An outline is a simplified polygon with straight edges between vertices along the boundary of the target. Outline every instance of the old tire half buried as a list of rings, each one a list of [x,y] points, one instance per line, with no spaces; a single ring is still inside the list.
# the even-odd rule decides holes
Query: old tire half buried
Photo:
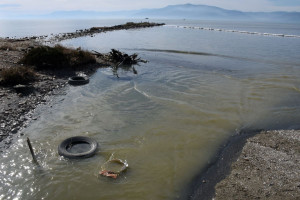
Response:
[[[75,136],[77,137],[72,137],[68,138],[61,142],[61,143],[58,147],[58,152],[60,156],[65,156],[63,157],[72,159],[74,158],[77,159],[86,158],[90,157],[94,155],[97,149],[98,144],[97,143],[94,139],[88,137],[80,136]],[[89,145],[89,149],[85,150],[87,151],[79,152],[72,152],[69,150],[73,147],[71,146],[79,145],[81,144],[85,145]]]
[[[87,77],[79,76],[72,76],[74,77],[70,77],[68,81],[69,84],[72,85],[83,85],[89,83],[89,79]]]

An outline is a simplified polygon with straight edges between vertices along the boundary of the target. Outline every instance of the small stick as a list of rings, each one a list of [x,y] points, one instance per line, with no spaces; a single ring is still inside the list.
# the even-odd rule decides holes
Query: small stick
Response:
[[[27,142],[32,156],[34,161],[37,163],[37,160],[32,147],[31,143],[29,138],[27,136]]]

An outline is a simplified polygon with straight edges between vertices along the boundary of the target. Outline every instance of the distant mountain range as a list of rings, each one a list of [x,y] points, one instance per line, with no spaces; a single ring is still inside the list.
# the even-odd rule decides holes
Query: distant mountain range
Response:
[[[186,4],[181,5],[171,5],[163,8],[155,9],[146,9],[127,11],[102,12],[94,11],[60,11],[45,15],[39,17],[46,18],[86,18],[136,18],[169,19],[190,19],[213,20],[224,20],[247,21],[264,21],[287,22],[293,22],[300,23],[300,12],[245,12],[233,10],[228,10],[212,6],[200,5]]]

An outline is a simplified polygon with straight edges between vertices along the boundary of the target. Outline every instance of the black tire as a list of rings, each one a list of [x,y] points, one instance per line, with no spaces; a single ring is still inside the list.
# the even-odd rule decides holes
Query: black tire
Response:
[[[89,79],[87,77],[79,76],[73,76],[75,77],[70,77],[68,81],[69,84],[74,85],[83,85],[89,83]]]
[[[58,152],[60,156],[65,156],[63,157],[74,159],[72,158],[78,159],[82,158],[86,158],[90,157],[94,155],[96,151],[98,146],[97,142],[93,139],[88,137],[80,136],[75,136],[77,137],[72,137],[68,138],[61,142],[61,143],[58,147]],[[80,143],[86,143],[90,145],[90,149],[88,151],[79,153],[75,153],[69,152],[67,149],[72,145],[77,144]]]

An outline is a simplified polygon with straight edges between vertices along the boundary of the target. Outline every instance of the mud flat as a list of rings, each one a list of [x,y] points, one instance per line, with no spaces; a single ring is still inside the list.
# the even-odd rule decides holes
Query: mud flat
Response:
[[[231,141],[226,146],[219,155],[217,161],[206,169],[202,174],[195,178],[192,186],[193,190],[192,194],[187,199],[270,199],[274,200],[285,199],[300,199],[300,130],[275,130],[273,131],[267,131],[255,132],[233,137]]]

